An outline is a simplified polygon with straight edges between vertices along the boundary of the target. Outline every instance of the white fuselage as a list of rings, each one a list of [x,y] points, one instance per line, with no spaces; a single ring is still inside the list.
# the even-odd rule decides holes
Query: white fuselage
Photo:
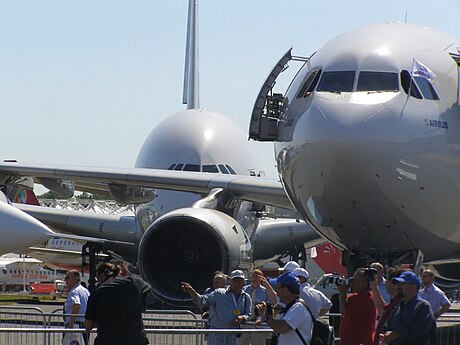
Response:
[[[202,109],[189,109],[173,115],[167,118],[154,128],[144,143],[136,160],[135,168],[160,169],[207,172],[211,173],[249,175],[249,170],[254,169],[257,160],[252,143],[247,141],[246,135],[234,121],[220,113]],[[192,193],[162,190],[156,190],[157,196],[150,202],[139,206],[136,210],[137,221],[141,229],[146,230],[150,224],[163,215],[173,210],[191,206],[204,196]]]
[[[460,254],[460,218],[456,207],[460,204],[460,141],[459,68],[448,52],[458,53],[460,41],[453,37],[422,26],[395,23],[377,25],[354,30],[337,37],[318,50],[295,78],[287,94],[287,109],[283,116],[284,125],[279,129],[278,136],[283,140],[275,144],[279,175],[294,206],[323,236],[342,247],[357,251],[364,251],[376,255],[394,255],[411,250],[422,250],[427,260]],[[436,75],[430,82],[439,99],[418,98],[407,94],[413,86],[410,80],[415,62],[421,62]],[[347,72],[349,87],[341,84],[335,92],[332,78],[328,85],[320,79],[311,93],[301,89],[311,72],[320,70],[322,79],[325,72]],[[396,78],[396,88],[375,90],[371,84],[376,75],[368,72],[388,73],[385,77]],[[366,74],[371,76],[363,89],[361,82]]]

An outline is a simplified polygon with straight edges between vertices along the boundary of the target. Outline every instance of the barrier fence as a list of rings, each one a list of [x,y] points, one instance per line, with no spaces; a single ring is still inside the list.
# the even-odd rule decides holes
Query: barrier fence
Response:
[[[198,318],[195,314],[189,311],[177,310],[152,310],[142,314],[148,338],[151,344],[162,345],[190,345],[194,344],[199,345],[206,344],[207,337],[228,335],[220,342],[224,344],[226,339],[230,339],[231,344],[236,339],[236,345],[258,344],[268,344],[272,334],[271,328],[255,328],[253,324],[244,325],[243,329],[216,330],[206,328],[207,322]],[[0,345],[19,344],[27,344],[47,345],[62,344],[63,333],[70,333],[83,332],[85,330],[65,329],[63,317],[68,315],[62,314],[62,309],[57,309],[50,313],[44,313],[40,308],[24,307],[0,307]],[[437,320],[437,345],[455,345],[460,342],[460,313],[447,313]],[[324,319],[329,319],[329,324],[338,331],[338,324],[340,320],[340,314],[330,314]],[[336,336],[336,344],[340,344],[337,331]],[[90,344],[92,344],[95,337],[92,333]]]

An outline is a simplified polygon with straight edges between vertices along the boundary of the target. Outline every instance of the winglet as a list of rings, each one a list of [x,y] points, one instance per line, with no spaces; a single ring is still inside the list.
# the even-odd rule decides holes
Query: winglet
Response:
[[[186,47],[183,94],[183,104],[187,104],[187,109],[197,109],[200,107],[199,102],[199,73],[198,64],[199,60],[198,37],[198,0],[189,0]]]

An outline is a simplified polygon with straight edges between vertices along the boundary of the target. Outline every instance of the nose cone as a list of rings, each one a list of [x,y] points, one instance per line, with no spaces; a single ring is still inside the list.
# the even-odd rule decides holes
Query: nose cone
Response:
[[[0,233],[3,240],[0,243],[0,254],[24,250],[33,245],[46,241],[49,237],[54,235],[53,231],[33,217],[0,200]]]
[[[308,111],[300,117],[294,129],[292,142],[284,145],[277,153],[279,171],[290,199],[306,220],[313,224],[326,238],[344,247],[363,249],[378,252],[386,245],[391,245],[387,238],[387,226],[394,227],[394,218],[399,216],[400,210],[393,211],[385,187],[387,182],[392,182],[395,169],[395,153],[398,149],[398,117],[392,102],[398,93],[368,95],[338,94],[320,94]],[[409,245],[406,238],[401,238],[399,248],[389,248],[396,251],[405,250]],[[384,176],[390,176],[390,180],[384,181]],[[388,213],[381,212],[390,209]]]
[[[314,102],[309,110],[299,120],[294,133],[294,140],[303,144],[317,141],[328,142],[351,141],[393,141],[397,140],[396,121],[395,113],[392,109],[393,100],[396,98],[397,93],[378,93],[369,95],[365,93],[341,94],[317,94]]]

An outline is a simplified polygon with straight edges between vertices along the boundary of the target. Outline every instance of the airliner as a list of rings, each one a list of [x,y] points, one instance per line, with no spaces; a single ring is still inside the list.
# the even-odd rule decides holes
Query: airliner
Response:
[[[56,280],[64,280],[64,274],[43,267],[42,262],[33,258],[2,258],[0,260],[0,284],[4,285],[19,285],[37,282],[53,282]]]
[[[64,196],[71,196],[75,189],[111,196],[120,203],[137,203],[136,216],[116,215],[98,215],[88,212],[55,209],[19,204],[15,206],[38,219],[53,229],[79,235],[140,244],[136,246],[110,243],[110,254],[124,259],[138,266],[141,272],[153,287],[154,293],[166,303],[178,305],[190,304],[189,298],[183,295],[179,287],[180,280],[188,280],[200,291],[210,286],[213,271],[219,270],[230,271],[237,267],[248,270],[256,259],[259,264],[286,252],[299,256],[309,246],[325,242],[310,226],[298,219],[273,220],[263,217],[266,200],[245,200],[235,198],[223,189],[211,190],[169,190],[160,186],[105,180],[102,184],[90,174],[85,181],[73,175],[59,178],[45,174],[27,174],[46,187]],[[184,87],[184,99],[188,109],[167,118],[151,131],[139,153],[133,170],[140,174],[160,174],[179,176],[187,182],[190,174],[209,178],[226,179],[241,176],[262,180],[264,174],[255,168],[256,157],[252,143],[247,141],[247,135],[232,120],[220,113],[200,108],[198,86],[197,2],[192,0],[189,4],[189,12]],[[17,175],[6,173],[4,183],[14,186]],[[284,206],[292,208],[281,189],[280,193]],[[155,253],[155,264],[151,266],[151,258],[145,257],[146,253]],[[104,175],[106,170],[101,168],[100,173]],[[275,181],[277,189],[282,185]]]
[[[344,262],[350,270],[368,260],[379,260],[385,263],[435,263],[438,274],[445,278],[459,278],[456,264],[460,255],[460,221],[455,208],[460,198],[459,153],[460,122],[459,87],[460,41],[455,37],[421,25],[401,23],[385,23],[354,29],[331,40],[307,59],[284,94],[274,94],[272,88],[277,77],[292,57],[290,51],[278,62],[264,84],[256,100],[250,123],[250,138],[262,141],[273,141],[280,181],[261,177],[227,174],[151,169],[119,169],[8,163],[0,164],[0,172],[5,176],[32,176],[59,181],[72,180],[76,186],[123,190],[141,188],[155,188],[198,193],[204,196],[190,208],[173,210],[158,218],[143,232],[139,246],[138,265],[144,277],[171,302],[183,299],[176,285],[180,276],[186,279],[197,272],[187,265],[188,274],[181,270],[185,262],[199,265],[210,260],[224,270],[235,267],[248,257],[242,226],[230,214],[229,206],[242,200],[294,209],[323,238],[344,249]]]

